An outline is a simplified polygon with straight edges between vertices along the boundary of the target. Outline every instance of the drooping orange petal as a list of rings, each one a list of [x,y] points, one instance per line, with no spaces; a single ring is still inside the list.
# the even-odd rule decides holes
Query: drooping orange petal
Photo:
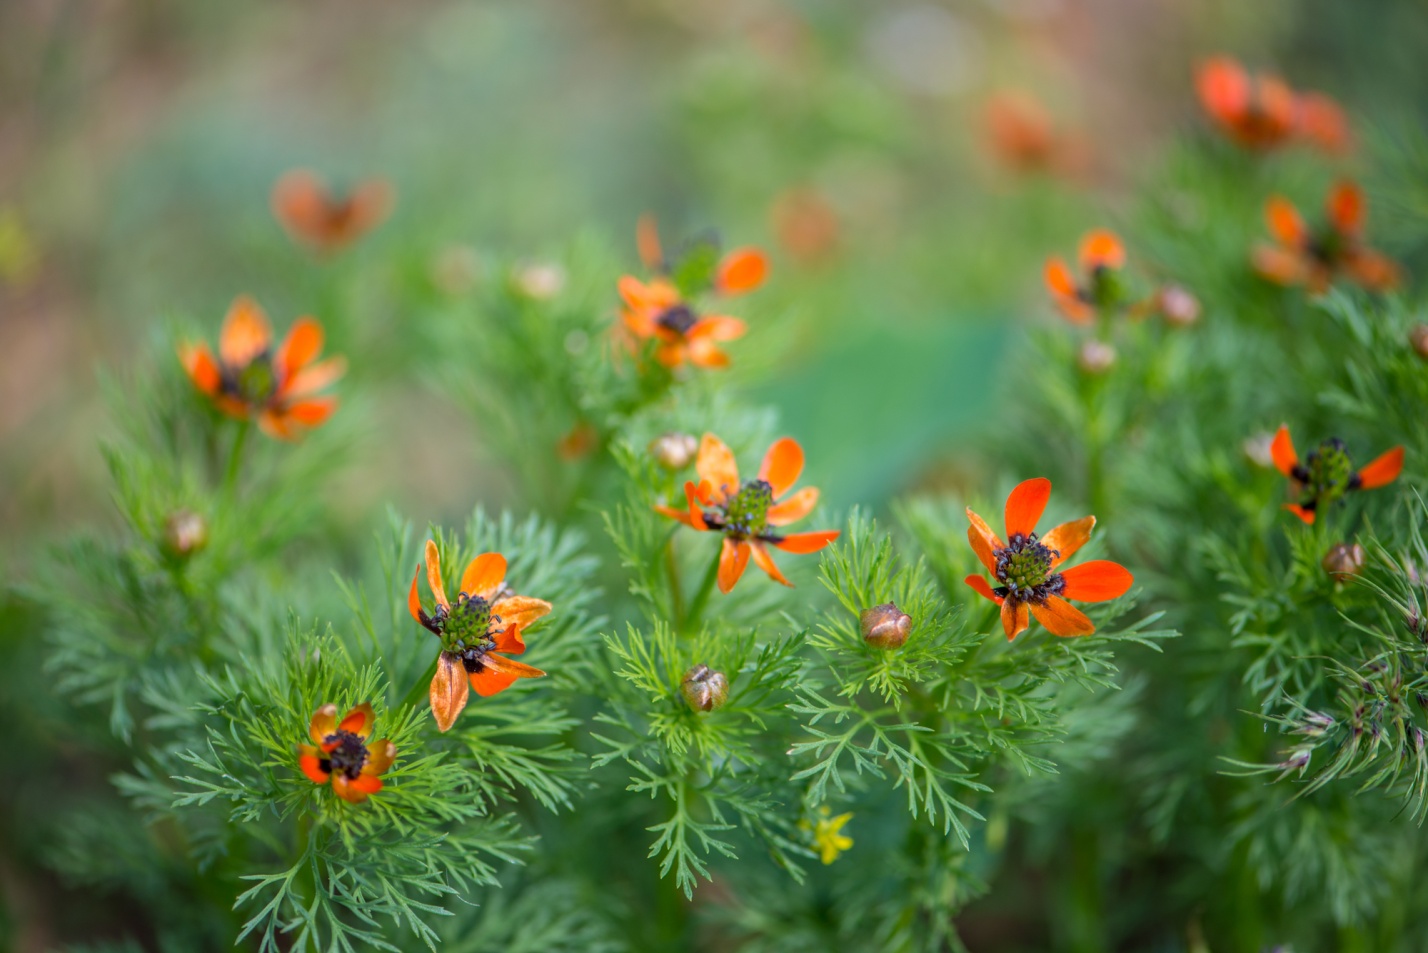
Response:
[[[750,545],[753,561],[771,577],[777,582],[789,587],[794,586],[781,572],[766,549],[765,544],[759,541],[752,541]]]
[[[332,776],[331,782],[334,792],[341,798],[349,803],[358,804],[366,800],[368,796],[367,792],[355,789],[344,773],[338,772]]]
[[[290,398],[307,397],[323,389],[344,375],[347,369],[347,360],[339,355],[304,368],[285,381],[280,390],[281,397]]]
[[[736,461],[732,452],[724,442],[711,433],[705,433],[702,437],[696,461],[696,471],[702,481],[707,481],[711,489],[711,502],[722,503],[739,488],[739,475]]]
[[[1402,471],[1404,459],[1404,446],[1396,446],[1383,454],[1358,471],[1361,489],[1375,489],[1386,485],[1396,480]]]
[[[639,256],[643,264],[652,271],[662,270],[664,263],[664,258],[656,220],[652,214],[644,213],[638,218],[636,226],[636,243]]]
[[[548,614],[553,608],[549,602],[536,598],[516,595],[501,599],[493,603],[491,607],[492,615],[500,618],[502,624],[509,625],[528,626]]]
[[[819,498],[819,489],[812,487],[805,487],[770,508],[767,514],[767,523],[772,526],[782,526],[796,522],[806,517],[816,505]]]
[[[1053,299],[1053,303],[1060,315],[1072,324],[1084,327],[1090,325],[1095,321],[1096,311],[1095,307],[1079,298],[1056,296]]]
[[[272,336],[271,328],[264,313],[253,299],[245,295],[239,295],[232,303],[227,313],[220,335],[219,354],[224,364],[237,369],[245,366],[270,347]]]
[[[322,326],[311,317],[304,317],[296,321],[279,347],[274,358],[274,368],[279,380],[285,383],[294,375],[313,361],[321,351],[324,343],[324,332]]]
[[[771,445],[762,461],[757,477],[769,483],[775,500],[779,499],[791,488],[801,474],[804,466],[804,453],[800,444],[791,438],[785,437],[776,441]]]
[[[667,506],[657,505],[653,508],[662,514],[700,531],[707,531],[709,527],[704,519],[702,509],[700,505],[700,491],[692,481],[686,481],[685,488],[687,507],[684,511]],[[708,484],[704,483],[701,488],[708,489]],[[712,490],[704,494],[706,498]]]
[[[438,605],[449,610],[450,605],[445,592],[441,574],[440,554],[434,541],[429,539],[425,544],[424,553],[424,559],[428,583]]]
[[[679,303],[681,299],[677,288],[669,282],[657,279],[648,283],[642,282],[632,276],[627,275],[620,278],[617,287],[622,298],[630,308],[644,311],[661,312]]]
[[[336,411],[338,404],[337,398],[331,397],[323,397],[298,401],[286,407],[285,412],[288,417],[305,427],[314,428],[325,422]]]
[[[478,672],[472,672],[467,675],[470,688],[482,697],[491,697],[503,691],[515,682],[519,676],[514,674],[499,672],[491,668],[487,667]]]
[[[797,554],[810,554],[820,551],[837,539],[840,535],[840,531],[813,531],[804,533],[792,534],[776,539],[768,539],[767,542],[784,551]]]
[[[685,338],[692,341],[703,339],[725,342],[735,340],[743,336],[746,331],[746,322],[734,317],[718,315],[711,315],[699,319],[686,333]]]
[[[1274,246],[1260,244],[1253,249],[1251,255],[1251,263],[1255,271],[1261,276],[1281,286],[1291,286],[1308,282],[1311,269],[1309,264],[1301,253]]]
[[[370,230],[388,216],[394,204],[394,193],[389,183],[379,179],[369,179],[358,184],[352,191],[347,200],[345,227],[341,237],[342,241],[351,241]]]
[[[504,580],[507,570],[507,562],[504,556],[499,553],[492,552],[479,555],[468,564],[462,578],[460,591],[470,596],[483,598],[489,602]]]
[[[1047,532],[1041,540],[1042,544],[1059,554],[1052,559],[1051,568],[1056,568],[1086,543],[1096,522],[1096,516],[1089,515],[1079,519],[1060,524]]]
[[[364,738],[370,734],[374,719],[374,713],[371,703],[363,703],[354,707],[347,712],[338,726],[340,730],[350,732]]]
[[[985,598],[999,605],[1004,602],[1004,598],[997,595],[985,577],[978,575],[968,575],[964,581],[969,587]]]
[[[689,363],[697,367],[708,369],[724,369],[730,366],[731,360],[728,354],[717,346],[711,338],[706,337],[687,341],[682,348],[682,353],[688,359]]]
[[[1345,266],[1351,276],[1368,290],[1381,292],[1391,290],[1400,285],[1402,276],[1400,266],[1392,259],[1371,249],[1358,248],[1350,251],[1346,257]]]
[[[327,704],[317,709],[312,716],[310,723],[310,737],[315,743],[320,745],[324,743],[328,737],[337,731],[337,709],[335,704]]]
[[[206,345],[179,344],[178,353],[181,363],[189,377],[200,391],[209,396],[213,396],[218,393],[221,383],[221,373],[216,361]]]
[[[1006,600],[1002,603],[1000,616],[1006,634],[1009,641],[1013,640],[1016,636],[1029,627],[1029,613],[1026,603],[1010,600]]]
[[[1051,257],[1046,260],[1043,272],[1045,284],[1050,292],[1059,297],[1075,299],[1078,294],[1078,290],[1075,278],[1066,262],[1058,257]]]
[[[1226,57],[1215,57],[1203,63],[1196,71],[1195,84],[1196,90],[1203,107],[1210,116],[1219,122],[1227,124],[1236,121],[1247,109],[1250,97],[1250,83],[1248,75],[1241,65]]]
[[[1080,265],[1083,271],[1088,273],[1100,268],[1119,269],[1125,264],[1125,249],[1119,238],[1115,233],[1105,229],[1098,229],[1087,233],[1082,237],[1078,251]]]
[[[768,271],[768,258],[761,250],[751,247],[744,247],[730,251],[720,262],[716,278],[716,287],[719,292],[728,295],[740,294],[754,290],[764,282]]]
[[[1032,478],[1021,483],[1013,489],[1006,502],[1004,515],[1006,531],[1008,538],[1018,535],[1028,536],[1035,531],[1035,527],[1042,515],[1049,499],[1052,487],[1049,478]]]
[[[1298,465],[1299,460],[1286,424],[1281,424],[1271,442],[1270,451],[1273,464],[1281,473],[1287,477],[1292,476],[1293,469]]]
[[[1284,509],[1292,513],[1306,524],[1311,525],[1315,524],[1316,515],[1315,511],[1306,509],[1300,505],[1291,503],[1282,505]]]
[[[1297,249],[1302,247],[1308,239],[1308,231],[1303,219],[1293,204],[1281,196],[1273,196],[1267,202],[1265,208],[1266,223],[1272,235],[1283,244]]]
[[[1119,597],[1129,590],[1133,582],[1133,575],[1118,563],[1106,560],[1093,560],[1070,568],[1060,572],[1065,584],[1061,594],[1064,598],[1087,602],[1108,601]]]
[[[1329,220],[1335,229],[1343,235],[1356,238],[1362,234],[1366,213],[1366,203],[1362,189],[1350,180],[1341,180],[1332,187],[1327,199],[1326,208]]]
[[[299,747],[299,766],[304,775],[310,780],[317,784],[326,784],[329,780],[332,772],[323,770],[321,766],[322,757],[318,749],[304,745]]]
[[[382,739],[373,743],[368,744],[368,759],[361,769],[361,774],[368,776],[378,776],[385,773],[394,762],[397,752],[396,746],[388,739]]]
[[[531,678],[544,677],[546,672],[535,667],[503,656],[489,651],[484,658],[484,663],[487,668],[520,678]]]
[[[726,594],[731,591],[743,574],[751,554],[751,547],[747,541],[730,539],[726,537],[723,542],[718,567],[717,582],[719,590]]]
[[[260,430],[267,435],[276,439],[288,441],[295,440],[299,435],[294,423],[284,411],[271,408],[265,408],[256,416]],[[246,413],[238,416],[247,416]],[[220,408],[223,406],[220,400]]]
[[[1054,635],[1064,637],[1082,636],[1092,634],[1095,630],[1094,625],[1087,616],[1064,599],[1056,596],[1049,596],[1044,605],[1030,604],[1030,612],[1043,626]]]
[[[970,524],[968,532],[968,539],[979,559],[987,570],[994,573],[996,569],[995,551],[1006,547],[981,517],[968,507],[966,511]]]
[[[327,193],[320,179],[313,173],[307,170],[293,170],[281,176],[275,184],[270,199],[273,213],[283,227],[295,237],[307,241],[315,240],[326,216]]]
[[[429,687],[429,699],[431,710],[439,731],[444,733],[451,728],[467,703],[469,695],[469,685],[465,669],[458,657],[448,652],[442,652],[439,656],[436,670]]]
[[[422,567],[418,565],[412,581],[411,587],[408,596],[408,607],[413,619],[419,623],[421,622],[422,608],[418,586],[418,581],[422,572]]]
[[[522,635],[521,625],[512,623],[496,633],[494,637],[495,645],[495,651],[503,653],[516,654],[523,654],[526,648]]]

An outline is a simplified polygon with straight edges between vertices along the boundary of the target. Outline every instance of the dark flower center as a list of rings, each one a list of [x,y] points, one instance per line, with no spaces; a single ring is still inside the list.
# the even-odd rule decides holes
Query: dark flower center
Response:
[[[1010,537],[1006,547],[996,551],[996,577],[1003,585],[996,590],[999,595],[1018,602],[1044,603],[1049,596],[1058,595],[1064,590],[1065,584],[1062,575],[1051,571],[1052,562],[1060,553],[1044,545],[1034,533],[1028,535],[1015,534]]]
[[[1359,478],[1341,440],[1331,437],[1309,453],[1303,462],[1295,466],[1291,474],[1302,486],[1300,505],[1308,511],[1341,498],[1347,491],[1359,489]]]
[[[499,626],[500,617],[493,615],[490,604],[484,597],[459,594],[456,601],[449,611],[438,606],[432,619],[433,629],[442,639],[444,649],[467,660],[467,654],[474,653],[477,658],[496,645],[491,631]],[[468,659],[467,664],[468,671],[473,670]]]
[[[683,337],[698,322],[698,317],[693,310],[684,304],[678,304],[664,311],[655,322],[662,328]]]
[[[242,367],[234,367],[220,363],[220,391],[227,396],[233,397],[250,404],[260,405],[266,402],[276,391],[278,383],[270,352],[265,350]]]
[[[361,738],[354,733],[339,729],[336,733],[327,736],[324,744],[336,746],[320,761],[320,768],[329,773],[342,773],[350,780],[357,778],[368,758],[368,750]]]
[[[773,501],[772,487],[767,481],[756,479],[745,482],[736,493],[729,497],[719,510],[705,512],[705,521],[712,528],[724,530],[729,536],[739,539],[762,537],[767,527],[767,513]]]

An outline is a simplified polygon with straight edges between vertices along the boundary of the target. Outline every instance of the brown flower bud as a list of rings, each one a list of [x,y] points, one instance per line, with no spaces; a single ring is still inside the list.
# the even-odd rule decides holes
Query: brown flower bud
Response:
[[[1108,343],[1096,340],[1088,340],[1082,346],[1078,355],[1078,364],[1082,372],[1093,375],[1097,375],[1105,373],[1116,363],[1117,353],[1114,347]]]
[[[910,631],[912,620],[907,614],[901,611],[895,603],[889,602],[862,611],[860,615],[860,624],[863,637],[868,644],[883,649],[891,649],[900,647],[905,643]]]
[[[664,468],[675,471],[685,468],[694,460],[699,444],[698,439],[692,434],[672,432],[659,436],[648,445],[648,452]]]
[[[711,670],[706,665],[698,664],[687,671],[681,683],[681,691],[689,705],[697,711],[712,711],[722,706],[727,698],[729,688],[726,676],[721,672]]]
[[[1187,327],[1197,322],[1201,313],[1200,301],[1191,293],[1180,285],[1165,285],[1157,294],[1156,301],[1158,309],[1168,324],[1178,327]]]
[[[1418,324],[1410,331],[1409,338],[1412,347],[1421,358],[1428,361],[1428,324]]]
[[[206,545],[208,534],[207,524],[201,515],[190,510],[182,509],[170,514],[165,523],[163,545],[168,554],[179,559],[187,559],[200,550]]]
[[[1321,564],[1326,573],[1337,580],[1343,581],[1358,574],[1364,565],[1365,555],[1363,547],[1358,544],[1337,543],[1329,549]]]

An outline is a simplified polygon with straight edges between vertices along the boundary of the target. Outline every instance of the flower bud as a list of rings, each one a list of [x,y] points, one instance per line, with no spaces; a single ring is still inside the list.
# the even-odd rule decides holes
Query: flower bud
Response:
[[[1428,324],[1418,324],[1410,331],[1409,338],[1412,347],[1421,358],[1428,361]]]
[[[1272,449],[1273,435],[1267,432],[1260,432],[1245,438],[1242,444],[1242,449],[1246,457],[1255,465],[1261,468],[1268,469],[1274,466]]]
[[[556,263],[531,263],[518,268],[513,275],[514,285],[518,291],[530,298],[538,300],[545,300],[555,297],[564,289],[566,282],[566,271]]]
[[[728,692],[728,682],[726,676],[721,672],[711,670],[706,665],[698,664],[687,671],[681,683],[681,691],[689,705],[696,711],[712,711],[722,706],[727,698]]]
[[[699,440],[691,434],[672,432],[656,437],[648,446],[648,452],[655,461],[668,470],[675,471],[685,468],[694,460],[699,446]]]
[[[1358,574],[1364,565],[1365,555],[1363,547],[1357,544],[1338,543],[1331,547],[1323,559],[1321,564],[1326,573],[1338,581],[1344,581]]]
[[[201,515],[190,510],[182,509],[170,514],[165,523],[163,542],[164,549],[170,556],[180,559],[187,559],[200,550],[206,545],[208,534],[207,524]]]
[[[1082,346],[1078,355],[1078,364],[1082,372],[1093,375],[1099,375],[1108,371],[1116,363],[1117,355],[1115,348],[1111,344],[1095,340],[1088,340]]]
[[[892,649],[900,647],[906,642],[912,623],[910,616],[900,610],[896,604],[889,602],[862,611],[860,615],[860,624],[863,637],[866,643],[881,649]]]
[[[1164,286],[1157,294],[1158,309],[1168,324],[1178,327],[1187,327],[1199,320],[1201,308],[1199,300],[1185,288],[1174,284]]]

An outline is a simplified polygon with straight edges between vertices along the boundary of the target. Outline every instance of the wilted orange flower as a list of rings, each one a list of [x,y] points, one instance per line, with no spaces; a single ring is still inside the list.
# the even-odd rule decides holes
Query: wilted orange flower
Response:
[[[1295,450],[1287,425],[1281,425],[1271,444],[1271,457],[1276,468],[1292,481],[1299,502],[1286,504],[1284,508],[1292,512],[1307,524],[1315,523],[1316,514],[1351,491],[1379,488],[1393,482],[1401,474],[1404,458],[1404,446],[1395,446],[1361,469],[1355,470],[1342,441],[1335,437],[1324,441],[1301,462]]]
[[[454,606],[447,598],[441,575],[440,557],[435,543],[429,539],[425,544],[424,565],[429,586],[436,600],[430,615],[422,607],[418,586],[423,567],[419,565],[409,593],[409,610],[413,618],[441,639],[442,649],[430,688],[431,709],[441,732],[449,729],[467,703],[469,689],[486,698],[501,692],[519,678],[540,677],[546,672],[506,657],[526,650],[521,630],[552,611],[550,602],[512,594],[503,586],[508,563],[500,553],[487,553],[477,556],[466,566]]]
[[[309,317],[299,318],[275,352],[271,348],[273,336],[269,321],[257,303],[247,296],[239,296],[230,307],[221,330],[217,360],[205,344],[182,343],[178,349],[180,360],[193,382],[223,412],[238,419],[256,419],[263,430],[271,436],[290,440],[303,430],[326,422],[338,405],[335,396],[313,396],[345,374],[346,360],[338,356],[317,362],[325,338],[321,324]]]
[[[1249,149],[1266,150],[1285,144],[1295,133],[1299,116],[1299,105],[1293,90],[1279,77],[1268,74],[1253,75],[1237,62],[1227,57],[1215,57],[1203,63],[1196,72],[1196,88],[1203,108],[1224,133],[1236,143]]]
[[[1056,526],[1040,539],[1034,530],[1050,497],[1051,481],[1040,477],[1020,483],[1009,496],[1005,506],[1006,543],[999,539],[983,519],[968,507],[968,538],[979,559],[1000,584],[994,589],[982,575],[969,575],[964,581],[981,595],[1001,606],[1001,619],[1009,641],[1029,626],[1028,612],[1056,636],[1087,636],[1095,631],[1092,621],[1066,600],[1097,602],[1119,598],[1133,583],[1132,573],[1113,561],[1095,560],[1057,572],[1058,567],[1088,540],[1096,519],[1091,515]]]
[[[768,449],[756,478],[741,483],[734,454],[719,438],[707,432],[702,438],[695,466],[700,482],[686,481],[687,510],[657,505],[655,510],[699,531],[723,532],[724,536],[716,581],[721,592],[728,593],[742,576],[750,557],[775,581],[791,586],[767,552],[768,544],[792,553],[813,553],[822,549],[839,537],[839,531],[819,531],[782,535],[775,530],[805,518],[817,503],[818,489],[809,486],[787,496],[803,469],[805,456],[800,445],[792,438],[781,438]]]
[[[1340,181],[1331,189],[1326,202],[1327,224],[1312,232],[1293,204],[1283,197],[1274,196],[1266,204],[1265,215],[1269,229],[1278,242],[1278,246],[1260,245],[1253,250],[1252,262],[1256,270],[1267,279],[1283,285],[1304,284],[1315,294],[1327,290],[1335,274],[1342,271],[1368,289],[1378,291],[1389,290],[1400,282],[1399,267],[1392,259],[1368,247],[1364,241],[1366,202],[1362,190],[1352,182]]]
[[[1079,264],[1083,277],[1079,282],[1065,261],[1057,256],[1050,257],[1044,267],[1044,280],[1058,310],[1068,320],[1081,325],[1091,324],[1099,309],[1113,307],[1120,303],[1124,292],[1116,273],[1125,265],[1125,250],[1118,237],[1111,231],[1102,229],[1087,233],[1081,238],[1078,255]]]
[[[373,179],[360,182],[346,196],[337,196],[330,192],[319,176],[308,170],[294,170],[283,175],[274,186],[271,199],[273,213],[285,230],[297,241],[323,251],[332,251],[349,244],[377,226],[389,214],[392,204],[392,190],[385,181]]]
[[[351,803],[359,803],[383,787],[380,776],[386,772],[396,757],[397,749],[388,738],[368,744],[374,718],[372,705],[365,703],[351,709],[339,722],[336,705],[328,704],[317,709],[310,722],[310,737],[316,747],[302,744],[298,748],[300,770],[316,784],[331,783],[336,795]]]

